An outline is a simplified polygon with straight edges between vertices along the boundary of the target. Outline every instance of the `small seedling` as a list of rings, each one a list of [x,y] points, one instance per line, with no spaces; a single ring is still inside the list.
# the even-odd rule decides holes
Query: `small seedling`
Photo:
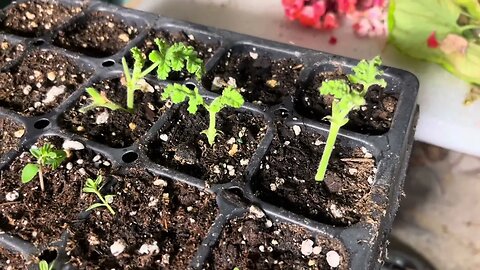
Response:
[[[113,110],[123,109],[123,107],[109,100],[104,92],[99,93],[96,89],[92,87],[85,88],[87,93],[91,97],[92,101],[90,104],[78,110],[82,113],[86,113],[88,111],[98,107],[104,107]]]
[[[216,137],[219,133],[216,128],[216,114],[226,107],[240,108],[244,102],[243,96],[234,88],[229,86],[223,90],[222,95],[214,99],[210,104],[206,104],[203,98],[199,93],[197,88],[192,90],[185,86],[176,83],[167,86],[162,94],[162,100],[170,99],[175,104],[181,103],[188,99],[188,111],[192,114],[196,114],[199,105],[203,106],[209,113],[209,128],[201,132],[207,136],[209,144],[213,145]]]
[[[353,110],[357,110],[366,103],[365,96],[370,86],[377,85],[385,87],[387,82],[383,79],[377,79],[377,76],[380,76],[384,73],[377,68],[381,64],[381,60],[378,56],[370,61],[362,60],[357,66],[353,68],[353,74],[346,75],[352,84],[359,84],[363,86],[363,90],[359,91],[351,88],[347,81],[342,79],[336,80],[332,80],[324,82],[319,89],[321,95],[331,95],[335,98],[332,103],[332,115],[324,118],[330,120],[330,128],[329,133],[322,157],[315,177],[315,181],[323,181],[331,154],[340,128],[349,122],[348,114]]]
[[[46,260],[42,260],[40,261],[38,266],[39,270],[53,270],[54,268],[54,262],[53,262],[49,265]]]
[[[47,166],[54,170],[65,160],[66,156],[66,152],[62,150],[56,150],[50,143],[46,143],[41,147],[39,148],[35,146],[31,146],[30,153],[37,159],[36,163],[29,163],[22,169],[22,173],[21,178],[22,183],[29,183],[38,173],[40,184],[41,190],[44,191],[44,183],[43,172],[45,167]]]
[[[100,192],[101,188],[103,187],[102,182],[103,182],[103,178],[100,174],[95,180],[88,178],[86,182],[85,186],[82,190],[86,193],[94,193],[100,199],[101,203],[95,203],[90,206],[85,210],[87,211],[100,207],[105,207],[109,210],[112,215],[115,215],[115,212],[109,204],[113,201],[113,195],[107,195],[103,196]]]

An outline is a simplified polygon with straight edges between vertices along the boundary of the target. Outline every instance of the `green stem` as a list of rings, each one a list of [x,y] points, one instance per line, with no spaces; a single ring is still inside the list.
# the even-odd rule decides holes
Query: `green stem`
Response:
[[[153,63],[150,67],[146,69],[140,74],[140,78],[142,78],[146,76],[151,72],[157,67],[158,67],[159,63]]]
[[[464,32],[468,30],[476,29],[480,29],[480,26],[476,25],[465,25],[458,28],[461,30],[459,31]]]
[[[324,150],[315,178],[316,181],[323,181],[325,177],[326,171],[331,154],[333,150],[337,135],[341,126],[340,125],[335,123],[336,122],[331,122],[330,129],[326,144]]]
[[[39,172],[39,178],[41,190],[43,192],[45,189],[44,184],[43,171],[42,167],[43,168],[42,164],[39,164],[39,169],[38,174]]]
[[[95,193],[99,198],[104,205],[112,214],[113,215],[115,215],[115,212],[108,203],[98,191],[95,191]]]
[[[208,140],[209,144],[212,145],[214,144],[216,135],[216,113],[209,110],[209,125],[208,129],[206,133]]]

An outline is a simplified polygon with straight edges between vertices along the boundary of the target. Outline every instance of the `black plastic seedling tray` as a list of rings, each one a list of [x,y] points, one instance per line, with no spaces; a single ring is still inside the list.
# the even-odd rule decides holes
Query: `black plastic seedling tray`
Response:
[[[215,194],[219,210],[218,215],[196,254],[191,260],[190,267],[197,270],[207,267],[205,263],[228,221],[247,213],[252,205],[259,206],[274,223],[282,222],[299,225],[313,235],[338,240],[347,252],[347,269],[379,269],[386,254],[386,243],[401,197],[418,114],[416,99],[419,85],[415,76],[405,71],[384,66],[385,78],[388,84],[386,92],[395,96],[398,100],[390,128],[385,132],[373,135],[342,129],[337,142],[346,147],[363,147],[375,157],[376,170],[371,188],[373,193],[378,192],[372,199],[382,210],[349,225],[337,225],[306,217],[260,199],[254,179],[261,166],[262,159],[271,151],[271,143],[275,136],[277,125],[282,123],[290,127],[297,126],[304,130],[327,137],[329,124],[310,119],[297,112],[295,94],[286,95],[274,104],[246,103],[239,111],[248,112],[263,119],[267,127],[265,134],[246,167],[243,179],[220,184],[208,184],[200,179],[153,162],[149,156],[149,142],[157,136],[158,132],[181,106],[173,106],[167,109],[144,135],[125,147],[115,148],[90,140],[68,131],[59,123],[63,113],[74,105],[84,93],[85,87],[99,81],[122,76],[121,58],[129,55],[129,49],[143,43],[150,31],[183,32],[202,42],[213,45],[212,56],[206,63],[206,75],[231,53],[242,52],[268,56],[273,59],[290,58],[303,65],[297,83],[297,92],[319,72],[329,72],[339,69],[346,73],[359,61],[344,57],[266,40],[259,38],[190,23],[93,1],[80,4],[84,1],[63,1],[57,2],[66,5],[84,5],[83,11],[63,24],[42,35],[23,35],[2,26],[0,37],[14,44],[23,43],[26,48],[23,56],[1,67],[2,72],[18,65],[25,55],[34,50],[48,50],[69,57],[80,69],[93,74],[54,110],[43,115],[27,117],[0,106],[0,117],[7,118],[24,125],[25,131],[17,149],[0,157],[0,169],[5,169],[17,157],[43,136],[58,136],[82,142],[86,146],[110,160],[115,170],[138,166],[160,177],[185,183]],[[61,48],[56,41],[59,31],[70,31],[72,26],[88,23],[84,15],[97,11],[107,12],[123,18],[126,24],[137,26],[138,33],[120,50],[111,54],[94,54],[83,48]],[[39,256],[45,247],[36,247],[4,232],[0,236],[0,246],[24,254],[26,258]],[[64,247],[68,237],[66,232],[62,241],[56,243],[58,254],[56,269],[70,269]],[[213,98],[218,95],[206,88],[203,83],[191,78],[182,82],[197,86],[205,98]],[[153,75],[147,79],[163,88],[172,81],[159,81]],[[2,21],[7,10],[25,1],[18,1],[7,6],[0,14]],[[365,222],[373,219],[374,223]]]

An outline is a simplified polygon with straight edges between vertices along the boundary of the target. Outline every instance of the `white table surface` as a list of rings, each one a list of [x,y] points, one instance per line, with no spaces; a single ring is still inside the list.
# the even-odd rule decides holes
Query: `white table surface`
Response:
[[[468,106],[463,105],[463,101],[469,89],[468,85],[434,64],[418,61],[398,53],[393,47],[387,46],[384,39],[361,39],[354,36],[350,28],[346,26],[333,32],[324,32],[304,28],[285,19],[281,5],[281,0],[158,0],[154,1],[142,1],[136,8],[170,17],[247,34],[281,42],[294,44],[300,46],[354,58],[370,58],[376,55],[381,54],[385,64],[407,70],[417,75],[420,81],[420,90],[418,101],[420,108],[420,115],[415,138],[422,141],[472,155],[480,156],[480,101]],[[337,37],[337,42],[334,46],[328,42],[331,36]]]

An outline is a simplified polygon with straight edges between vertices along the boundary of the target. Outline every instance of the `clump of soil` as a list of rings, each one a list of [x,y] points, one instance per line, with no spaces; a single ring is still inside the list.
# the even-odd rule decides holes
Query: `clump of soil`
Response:
[[[375,135],[379,135],[387,132],[390,128],[395,111],[397,102],[397,96],[390,93],[385,93],[385,89],[378,86],[372,86],[365,96],[366,104],[359,109],[349,113],[349,121],[344,128],[361,133]],[[333,96],[321,96],[318,89],[325,80],[342,79],[348,81],[346,75],[339,71],[334,72],[328,72],[316,74],[312,81],[307,84],[305,88],[297,91],[295,107],[300,114],[306,117],[319,121],[326,121],[324,117],[331,114],[331,107],[333,100]]]
[[[0,247],[0,269],[8,270],[25,269],[27,263],[20,253],[14,253],[4,248]]]
[[[55,108],[61,103],[84,82],[90,77],[91,73],[80,69],[70,58],[52,51],[37,50],[28,54],[19,65],[12,68],[4,73],[0,73],[0,106],[13,110],[25,116],[37,116],[49,112]]]
[[[148,156],[155,162],[203,180],[210,184],[219,184],[234,181],[243,181],[244,173],[250,160],[266,133],[267,126],[263,118],[248,112],[244,112],[227,108],[217,114],[216,129],[222,132],[217,138],[213,146],[209,145],[206,135],[200,133],[208,128],[208,113],[203,107],[194,115],[188,113],[184,104],[180,109],[175,111],[170,121],[165,124],[148,146]]]
[[[5,154],[11,151],[17,150],[19,146],[20,140],[23,136],[25,132],[25,127],[22,125],[5,117],[0,116],[0,157]]]
[[[68,244],[67,250],[72,256],[71,262],[80,269],[187,269],[201,242],[206,235],[218,212],[214,195],[197,189],[182,183],[174,183],[152,176],[143,169],[132,168],[123,179],[119,179],[114,188],[115,197],[112,206],[116,213],[113,217],[107,210],[99,208],[92,213],[86,223],[74,229],[73,237]]]
[[[20,57],[25,50],[25,46],[22,43],[14,44],[5,39],[0,42],[0,69],[6,66],[13,61]]]
[[[303,65],[295,59],[289,58],[273,59],[268,55],[254,49],[253,47],[250,52],[244,52],[234,49],[229,51],[212,70],[202,80],[203,85],[209,90],[218,92],[227,85],[235,86],[241,88],[242,94],[247,101],[257,103],[269,105],[275,105],[281,103],[284,97],[295,94],[296,85],[300,72],[303,68]]]
[[[100,174],[105,174],[111,169],[111,162],[88,149],[76,150],[68,150],[68,158],[54,171],[49,168],[44,168],[45,192],[40,190],[38,175],[28,184],[21,184],[21,172],[24,166],[35,161],[29,152],[23,153],[1,172],[0,199],[0,230],[17,236],[39,247],[44,247],[50,243],[59,240],[64,229],[76,221],[79,213],[84,210],[95,200],[94,196],[83,193],[81,190],[87,178],[95,178]],[[39,147],[48,142],[58,149],[62,149],[64,140],[58,137],[44,137],[35,144]]]
[[[77,21],[64,30],[61,30],[55,38],[54,43],[58,46],[94,57],[108,57],[118,52],[127,45],[127,43],[136,37],[139,31],[136,25],[132,25],[126,22],[124,18],[118,16],[107,12],[96,11],[87,14],[82,19]]]
[[[290,223],[274,223],[265,216],[260,216],[247,213],[242,217],[232,219],[226,225],[223,230],[216,246],[207,262],[207,269],[215,269],[230,270],[235,268],[252,270],[259,269],[338,269],[342,270],[349,269],[349,257],[343,245],[337,240],[326,237],[313,235],[303,227]],[[327,252],[329,257],[336,257],[327,259]]]
[[[263,200],[296,213],[324,223],[344,226],[353,224],[368,216],[375,209],[375,204],[372,200],[373,191],[371,186],[374,180],[376,170],[374,157],[364,148],[352,148],[344,147],[341,142],[337,141],[328,166],[325,180],[321,182],[315,182],[315,176],[324,148],[325,137],[299,126],[289,127],[279,122],[277,129],[277,133],[273,141],[268,154],[261,163],[260,169],[253,179],[253,187],[256,194]]]
[[[28,36],[30,37],[43,35],[57,28],[71,19],[83,10],[83,6],[67,6],[56,3],[54,1],[36,0],[18,3],[6,10],[5,18],[2,22],[2,28],[6,29],[9,32],[19,35]]]
[[[90,140],[116,148],[121,148],[130,146],[141,137],[144,136],[165,110],[164,102],[160,101],[161,91],[159,85],[153,85],[153,93],[149,92],[135,91],[135,105],[133,113],[123,110],[117,110],[113,111],[109,109],[101,107],[91,110],[84,114],[77,111],[81,108],[91,103],[91,101],[87,94],[83,95],[72,108],[61,115],[59,122],[61,126]],[[97,91],[105,93],[108,99],[126,108],[127,92],[126,88],[122,83],[122,78],[115,78],[110,80],[105,80],[95,84],[93,86]]]
[[[147,36],[143,42],[138,48],[147,56],[154,50],[158,50],[158,48],[154,41],[157,38],[164,40],[169,44],[172,44],[180,42],[193,47],[198,54],[198,57],[206,63],[213,55],[220,45],[218,41],[212,38],[208,42],[198,39],[195,35],[191,34],[190,35],[183,31],[175,32],[169,32],[165,30],[161,30],[157,31],[152,29]],[[167,79],[176,81],[183,80],[191,76],[185,68],[181,72],[171,71]],[[151,63],[148,59],[145,66],[149,66]],[[129,56],[129,60],[130,66],[133,62],[132,60]],[[151,75],[152,74],[156,74],[156,71],[152,71]]]

